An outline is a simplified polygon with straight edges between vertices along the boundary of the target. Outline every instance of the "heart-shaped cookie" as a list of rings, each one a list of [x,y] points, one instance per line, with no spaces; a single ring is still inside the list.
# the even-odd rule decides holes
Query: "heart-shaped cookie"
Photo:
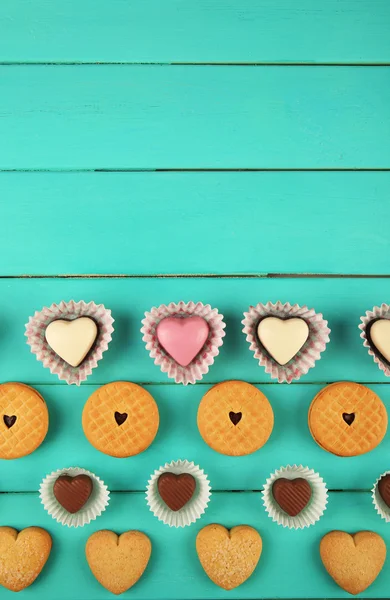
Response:
[[[161,320],[158,324],[156,330],[157,339],[164,350],[180,365],[184,367],[188,366],[201,350],[207,340],[209,333],[209,327],[207,321],[201,317],[197,316],[188,316],[186,317],[167,317]]]
[[[377,319],[369,328],[369,337],[373,345],[386,360],[386,361],[390,362],[390,319]]]
[[[10,527],[0,527],[0,585],[12,591],[17,592],[23,590],[34,582],[42,570],[50,554],[52,543],[51,537],[45,530],[38,527],[30,527],[18,532],[14,529]]]
[[[91,535],[86,544],[86,558],[93,574],[100,584],[114,594],[121,594],[133,586],[141,577],[148,563],[151,553],[151,543],[149,538],[140,531],[128,531],[118,536],[114,531],[102,530]]]
[[[97,325],[94,320],[88,317],[81,317],[70,321],[61,319],[53,321],[48,325],[45,331],[46,341],[55,353],[67,363],[75,368],[80,365],[92,347],[97,337],[98,333]]]
[[[186,505],[193,496],[196,488],[196,481],[194,477],[188,473],[184,473],[177,475],[170,472],[161,474],[157,482],[158,491],[162,499],[169,508],[173,511],[178,511]]]
[[[272,488],[272,494],[275,500],[282,509],[284,511],[290,516],[295,517],[306,507],[310,500],[312,495],[312,490],[310,485],[306,479],[302,478],[289,479],[285,478],[279,478],[274,481]]]
[[[307,340],[309,335],[309,328],[306,322],[300,318],[282,319],[275,317],[266,317],[259,322],[257,329],[257,334],[260,342],[275,361],[282,366],[288,363],[299,351],[303,346]]]
[[[352,535],[342,531],[332,531],[323,537],[320,544],[320,553],[322,561],[329,574],[341,588],[354,595],[361,593],[372,584],[379,574],[383,566],[386,556],[386,546],[384,541],[378,534],[368,531],[362,531]]]
[[[258,532],[251,527],[244,525],[234,527],[230,531],[220,524],[213,524],[205,527],[198,534],[196,540],[196,547],[199,559],[203,568],[210,579],[217,585],[227,590],[238,587],[250,577],[256,567],[262,552],[262,539]]]
[[[73,514],[79,511],[86,503],[91,495],[93,488],[93,483],[91,478],[83,473],[74,477],[67,475],[61,475],[55,482],[53,488],[54,495],[58,501],[65,509],[69,513]]]

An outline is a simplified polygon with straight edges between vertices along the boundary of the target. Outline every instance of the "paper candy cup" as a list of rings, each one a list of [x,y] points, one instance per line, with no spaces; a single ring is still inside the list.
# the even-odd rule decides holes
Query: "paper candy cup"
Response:
[[[60,524],[75,528],[84,526],[101,515],[106,508],[109,502],[109,492],[107,486],[94,474],[84,469],[75,467],[71,467],[55,471],[45,477],[41,484],[39,489],[41,502],[48,513]],[[72,477],[82,474],[89,476],[93,482],[93,489],[90,497],[84,506],[77,513],[71,514],[61,505],[55,497],[53,491],[53,485],[60,475],[68,475]]]
[[[282,304],[279,300],[276,304],[269,302],[265,305],[260,303],[256,306],[251,306],[248,312],[244,313],[243,331],[256,360],[265,368],[266,373],[270,374],[272,379],[277,379],[279,383],[285,382],[290,383],[308,372],[320,358],[328,343],[330,330],[322,315],[305,306],[301,307],[297,304],[293,305],[289,303]],[[275,317],[283,319],[294,318],[300,318],[307,322],[309,330],[308,339],[298,353],[285,365],[279,365],[260,344],[257,334],[257,328],[260,320],[267,317]]]
[[[147,503],[150,509],[157,518],[165,524],[171,527],[184,527],[189,525],[199,519],[206,509],[210,500],[211,492],[210,483],[205,472],[193,463],[186,460],[178,460],[167,463],[154,472],[150,477],[146,491],[146,497]],[[196,489],[194,495],[184,507],[177,511],[172,511],[165,503],[159,495],[157,484],[159,476],[167,471],[176,474],[187,473],[192,475],[196,481]]]
[[[382,473],[376,481],[372,490],[372,497],[374,506],[377,512],[387,523],[390,522],[390,509],[384,501],[381,496],[378,489],[378,484],[381,478],[386,475],[390,474],[390,471],[385,471],[387,472]]]
[[[326,508],[328,495],[326,486],[320,475],[313,470],[301,465],[289,465],[274,472],[267,480],[262,493],[264,506],[269,516],[275,522],[290,529],[302,529],[310,526],[317,522],[323,514]],[[272,492],[272,486],[275,480],[280,478],[291,479],[302,478],[307,480],[312,489],[312,495],[308,504],[297,516],[293,517],[284,512],[274,499]]]
[[[142,321],[143,326],[141,330],[146,347],[155,364],[160,366],[162,372],[167,373],[169,378],[174,379],[176,383],[193,384],[197,381],[202,379],[203,375],[207,373],[215,358],[219,353],[219,347],[223,344],[224,330],[226,326],[223,320],[223,315],[219,314],[217,309],[212,309],[210,305],[204,305],[199,302],[195,304],[194,302],[185,303],[182,301],[177,304],[173,303],[152,308],[150,312],[145,312],[145,317]],[[200,316],[209,324],[209,335],[201,351],[188,366],[184,367],[180,365],[164,351],[157,338],[156,329],[158,324],[162,319],[173,316]]]
[[[31,317],[26,325],[27,344],[31,347],[31,352],[35,354],[37,359],[43,363],[44,367],[49,368],[52,373],[57,375],[59,379],[71,384],[80,385],[81,382],[86,380],[101,359],[104,352],[108,349],[108,345],[112,338],[111,335],[114,330],[113,325],[114,320],[111,315],[111,311],[105,308],[102,304],[97,305],[93,302],[86,303],[82,301],[77,302],[73,301],[67,302],[62,301],[59,305],[53,304],[49,307],[45,307]],[[84,360],[78,367],[73,367],[67,363],[52,350],[45,338],[45,332],[48,325],[53,321],[62,319],[67,320],[72,320],[80,317],[89,317],[94,320],[98,328],[98,335],[93,347]]]
[[[390,305],[383,303],[380,307],[378,306],[373,307],[372,311],[367,311],[365,315],[361,317],[362,324],[358,325],[361,332],[360,336],[363,340],[363,344],[368,350],[368,354],[373,357],[374,362],[378,365],[379,369],[384,372],[385,376],[390,377],[390,365],[385,362],[379,354],[375,352],[370,342],[367,334],[367,330],[372,322],[378,319],[385,319],[390,320]]]

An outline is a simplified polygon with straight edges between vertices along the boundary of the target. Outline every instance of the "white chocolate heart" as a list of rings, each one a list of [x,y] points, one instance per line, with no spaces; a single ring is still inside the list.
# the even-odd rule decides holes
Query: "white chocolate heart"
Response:
[[[386,319],[379,319],[374,322],[370,328],[369,333],[372,342],[375,347],[382,355],[386,360],[390,362],[390,320]]]
[[[98,331],[96,324],[93,319],[86,317],[81,317],[70,321],[64,320],[56,320],[51,322],[47,327],[45,333],[46,341],[55,353],[71,366],[76,367],[82,362],[88,353],[97,337]]]
[[[309,328],[307,324],[303,319],[297,318],[285,319],[285,320],[275,317],[266,317],[260,321],[257,330],[258,337],[261,343],[278,364],[283,366],[291,360],[299,351],[305,343],[309,335]]]

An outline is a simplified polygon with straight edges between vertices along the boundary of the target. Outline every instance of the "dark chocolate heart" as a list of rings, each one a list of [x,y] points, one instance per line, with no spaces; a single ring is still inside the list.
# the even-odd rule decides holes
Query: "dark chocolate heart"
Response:
[[[345,423],[350,426],[354,422],[355,418],[355,413],[343,413],[342,416]]]
[[[128,416],[128,414],[127,413],[123,413],[115,412],[114,415],[116,423],[117,421],[118,426],[122,425],[126,420]]]
[[[231,421],[235,426],[240,422],[242,417],[242,413],[240,412],[236,413],[232,411],[229,412],[229,417]]]
[[[159,493],[162,499],[169,508],[173,511],[179,511],[192,497],[196,488],[196,481],[194,477],[188,473],[184,473],[177,475],[169,472],[161,474],[157,483]]]
[[[17,419],[16,415],[8,416],[9,415],[4,415],[3,418],[5,424],[8,429],[10,429],[15,423]]]
[[[387,474],[380,479],[378,483],[378,490],[381,497],[387,506],[390,508],[390,474]]]
[[[275,480],[272,487],[272,493],[275,500],[284,511],[290,516],[295,517],[306,507],[310,500],[312,495],[312,490],[310,484],[304,478],[298,478],[290,480],[285,478],[280,478]]]
[[[53,493],[57,500],[69,513],[73,514],[79,511],[86,503],[92,493],[93,485],[92,479],[83,473],[74,477],[67,475],[61,475],[55,482],[53,488]]]

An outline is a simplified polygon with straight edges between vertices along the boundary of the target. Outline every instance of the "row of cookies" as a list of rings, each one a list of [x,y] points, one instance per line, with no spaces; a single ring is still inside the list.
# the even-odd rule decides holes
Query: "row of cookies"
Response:
[[[349,382],[340,382],[326,386],[314,397],[308,412],[309,429],[315,441],[325,450],[339,456],[354,456],[368,452],[377,446],[385,436],[388,420],[386,408],[381,400],[371,389],[360,384]],[[84,433],[91,444],[102,453],[119,458],[134,456],[148,448],[156,437],[159,426],[159,412],[156,402],[149,392],[140,386],[130,382],[118,381],[101,386],[89,397],[83,409],[82,422]],[[220,453],[231,456],[247,455],[256,451],[266,443],[273,431],[274,419],[272,407],[265,395],[257,387],[242,381],[227,381],[215,385],[203,396],[198,409],[197,422],[200,435],[211,448]],[[11,459],[22,457],[32,452],[43,442],[49,427],[49,414],[45,401],[35,389],[20,383],[5,383],[0,386],[0,458]]]
[[[107,349],[112,337],[114,320],[109,309],[100,304],[70,301],[62,302],[36,312],[26,325],[27,342],[38,359],[54,374],[68,383],[78,385],[89,376]],[[148,351],[155,364],[174,381],[186,385],[201,380],[213,363],[225,336],[223,317],[216,308],[197,302],[179,302],[152,308],[150,312],[145,312],[141,331]],[[316,364],[329,341],[330,330],[322,315],[305,306],[269,302],[250,307],[244,314],[243,330],[254,357],[271,377],[281,382],[297,380]],[[368,351],[385,375],[390,376],[390,305],[383,304],[367,312],[361,319],[361,336]]]
[[[196,538],[196,548],[200,563],[208,577],[218,586],[228,590],[236,588],[245,582],[254,573],[263,551],[263,543],[260,534],[251,526],[239,525],[229,530],[220,524],[211,524],[200,530]],[[92,534],[87,541],[85,549],[86,558],[92,573],[101,585],[114,594],[118,595],[130,589],[143,575],[151,556],[152,544],[148,536],[139,531],[127,531],[118,536],[114,531],[102,530]],[[342,531],[331,531],[322,538],[319,550],[322,561],[328,573],[341,588],[352,594],[359,594],[369,587],[380,573],[386,558],[386,544],[380,535],[369,531],[361,531],[352,535]],[[34,582],[47,562],[52,548],[52,539],[47,531],[38,527],[30,527],[18,532],[10,527],[0,527],[0,585],[15,592],[23,590]]]

